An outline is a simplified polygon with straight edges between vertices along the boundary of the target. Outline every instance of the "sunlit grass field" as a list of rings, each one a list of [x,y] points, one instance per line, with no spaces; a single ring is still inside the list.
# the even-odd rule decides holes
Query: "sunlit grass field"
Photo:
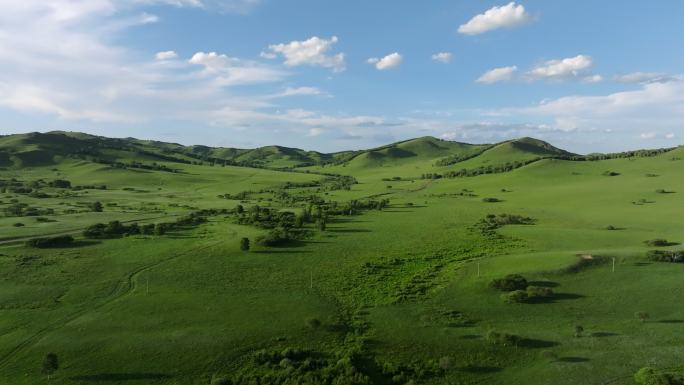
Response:
[[[0,179],[68,179],[75,185],[107,185],[107,190],[83,190],[66,197],[35,198],[10,193],[0,194],[3,208],[13,199],[58,212],[43,223],[29,217],[0,219],[0,384],[29,385],[46,382],[40,363],[47,352],[58,353],[61,365],[51,380],[54,384],[209,384],[213,375],[229,376],[253,365],[251,356],[260,349],[305,348],[331,357],[349,346],[350,329],[363,343],[365,364],[359,365],[375,383],[476,384],[632,384],[632,374],[641,367],[679,368],[684,350],[684,310],[681,306],[683,264],[648,261],[646,240],[662,238],[675,243],[684,242],[680,220],[684,215],[684,182],[680,148],[654,157],[590,161],[542,160],[509,172],[461,178],[428,180],[419,178],[426,170],[441,170],[429,158],[374,165],[357,161],[344,166],[309,167],[293,172],[231,166],[181,165],[182,173],[113,168],[69,159],[54,165],[0,171]],[[320,192],[304,187],[287,191],[320,194],[324,200],[346,201],[372,197],[390,199],[389,208],[331,219],[323,232],[309,226],[313,236],[295,244],[272,248],[256,245],[248,252],[239,249],[240,238],[254,239],[266,230],[236,223],[229,215],[212,216],[207,223],[161,235],[137,235],[119,239],[85,240],[79,234],[89,224],[114,220],[150,223],[172,219],[191,210],[258,205],[291,210],[267,192],[285,185],[323,179],[315,170],[354,176],[358,182],[349,189]],[[538,303],[505,304],[499,292],[488,287],[490,280],[517,272],[536,284],[554,288],[554,299]],[[449,361],[438,373],[394,380],[369,361],[428,365]],[[487,236],[473,227],[490,213],[530,216],[534,224],[503,226]],[[22,241],[31,237],[71,232],[78,237],[73,248],[31,249]],[[499,346],[486,339],[491,330],[513,333],[526,339],[520,346]],[[218,196],[252,190],[254,197],[240,201]],[[83,210],[93,200],[104,203],[103,213]],[[591,256],[599,262],[575,269],[581,256]],[[315,317],[322,325],[312,329],[306,321]],[[60,214],[65,205],[74,208],[74,214]],[[649,313],[645,323],[634,315],[639,312]],[[605,176],[607,170],[620,175]]]

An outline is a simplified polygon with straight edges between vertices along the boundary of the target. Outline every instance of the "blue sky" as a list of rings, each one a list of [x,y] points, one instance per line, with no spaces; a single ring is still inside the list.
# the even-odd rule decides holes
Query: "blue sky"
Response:
[[[0,122],[0,134],[35,131],[74,130],[115,137],[130,136],[191,144],[243,147],[277,144],[326,151],[366,148],[409,138],[428,135],[458,141],[488,143],[529,135],[579,153],[679,145],[684,134],[683,1],[638,2],[573,0],[479,1],[451,1],[177,0],[0,0]]]

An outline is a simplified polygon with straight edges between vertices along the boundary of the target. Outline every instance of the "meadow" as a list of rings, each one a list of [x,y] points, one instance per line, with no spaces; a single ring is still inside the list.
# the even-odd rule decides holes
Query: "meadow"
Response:
[[[218,385],[233,384],[526,384],[680,384],[684,351],[684,309],[680,305],[684,264],[680,256],[684,210],[683,147],[582,158],[533,139],[475,146],[425,137],[366,151],[323,154],[272,146],[256,150],[217,149],[132,140],[117,140],[70,133],[0,136],[0,384],[25,385],[42,384]],[[46,367],[46,354],[55,353],[60,364]],[[50,238],[70,236],[66,244],[50,244]],[[99,222],[102,233],[86,232]],[[47,240],[47,247],[36,247],[36,240]]]

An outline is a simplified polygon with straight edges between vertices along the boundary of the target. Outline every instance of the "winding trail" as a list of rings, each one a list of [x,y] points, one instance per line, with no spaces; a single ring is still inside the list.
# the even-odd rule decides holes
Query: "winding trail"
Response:
[[[160,265],[187,255],[212,248],[223,241],[217,241],[203,246],[191,249],[140,267],[126,274],[115,286],[110,293],[105,299],[93,306],[83,307],[40,329],[10,350],[0,356],[0,369],[8,364],[13,357],[32,346],[49,333],[65,326],[86,314],[104,307],[134,292],[137,286],[137,277],[142,273]]]

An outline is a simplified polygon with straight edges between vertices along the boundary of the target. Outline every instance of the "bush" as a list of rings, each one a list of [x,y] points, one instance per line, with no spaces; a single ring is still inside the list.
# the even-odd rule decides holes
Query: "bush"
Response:
[[[492,288],[508,292],[518,290],[524,290],[528,287],[528,283],[526,279],[522,276],[518,274],[511,274],[501,278],[495,279],[490,282],[489,286]]]
[[[674,251],[656,250],[652,250],[647,252],[647,256],[650,260],[658,262],[684,263],[684,251]]]
[[[649,367],[644,367],[635,373],[634,378],[634,382],[638,385],[680,385],[684,384],[684,378],[680,375],[675,375],[668,373],[658,373],[655,368]]]
[[[498,332],[494,330],[490,330],[487,335],[487,340],[491,343],[496,345],[507,346],[517,346],[524,340],[520,336],[508,333],[502,332]]]
[[[652,247],[665,247],[670,246],[673,244],[665,239],[653,239],[651,240],[644,241],[645,244]]]
[[[250,247],[250,243],[249,238],[243,237],[240,241],[240,250],[245,251],[249,251]]]
[[[25,224],[20,222],[16,222],[18,223],[14,223],[13,226],[16,227],[21,227],[25,226]]]
[[[306,326],[312,329],[317,329],[321,326],[321,322],[319,319],[315,318],[307,318],[305,321]]]
[[[619,176],[620,174],[620,173],[612,171],[606,171],[602,174],[605,176]]]
[[[501,298],[507,303],[522,303],[527,302],[529,297],[527,292],[524,290],[515,290],[504,294],[502,294]]]
[[[483,198],[482,201],[488,203],[492,203],[501,202],[501,200],[497,198],[489,197],[485,198]]]
[[[527,294],[530,299],[538,299],[551,298],[555,295],[552,289],[548,287],[530,286],[526,290]]]
[[[68,246],[74,242],[74,238],[69,235],[64,235],[60,236],[41,238],[37,238],[26,241],[26,246],[31,247],[38,248],[42,248],[63,247]]]

